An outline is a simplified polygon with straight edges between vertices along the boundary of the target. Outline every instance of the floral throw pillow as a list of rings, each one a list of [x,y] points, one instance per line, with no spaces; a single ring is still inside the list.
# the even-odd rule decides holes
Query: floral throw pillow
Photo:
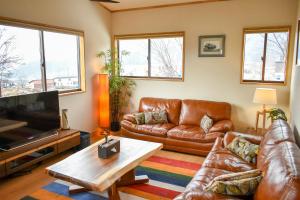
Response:
[[[145,124],[145,114],[143,113],[136,113],[135,112],[134,117],[138,125]]]
[[[168,113],[164,110],[160,110],[162,111],[146,112],[144,113],[145,117],[145,124],[159,124],[168,123],[167,114]]]
[[[251,171],[235,173],[223,175],[216,177],[205,187],[205,191],[213,192],[215,193],[227,195],[238,196],[244,196],[253,195],[255,192],[262,178],[262,174],[260,170],[249,170]]]
[[[226,146],[226,148],[243,159],[249,163],[256,163],[257,156],[259,149],[259,145],[253,144],[245,139],[241,137],[236,137],[231,143]]]
[[[205,133],[208,133],[210,128],[213,126],[213,120],[209,117],[206,115],[204,115],[201,120],[200,125],[202,129],[203,129]]]

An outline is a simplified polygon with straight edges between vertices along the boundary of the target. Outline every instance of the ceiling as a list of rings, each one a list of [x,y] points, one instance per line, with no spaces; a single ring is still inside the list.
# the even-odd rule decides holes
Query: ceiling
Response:
[[[102,5],[106,8],[113,12],[125,10],[132,10],[157,7],[164,7],[181,5],[199,3],[207,2],[226,1],[224,0],[119,0],[120,3],[105,3],[101,2]]]

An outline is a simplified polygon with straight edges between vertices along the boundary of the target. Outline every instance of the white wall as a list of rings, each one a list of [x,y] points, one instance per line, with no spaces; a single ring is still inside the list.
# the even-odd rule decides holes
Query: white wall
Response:
[[[300,103],[300,64],[299,62],[297,66],[294,61],[293,66],[292,78],[291,91],[291,115],[292,119],[291,122],[292,128],[295,133],[295,135],[297,139],[298,145],[300,146]],[[300,0],[298,0],[298,13],[295,23],[298,23],[298,19],[300,19]],[[295,59],[296,57],[296,44],[294,50],[295,48],[294,54],[295,52]],[[295,43],[297,42],[295,39]]]
[[[111,13],[99,6],[95,3],[88,0],[0,0],[0,16],[42,23],[52,25],[83,30],[85,34],[85,53],[86,75],[87,92],[86,93],[60,97],[60,104],[61,108],[68,108],[71,128],[89,131],[93,131],[97,126],[96,105],[92,90],[92,78],[99,70],[100,62],[95,56],[98,51],[102,50],[106,50],[110,48],[111,24]]]
[[[297,8],[296,9],[297,0],[234,0],[226,2],[220,2],[190,5],[186,6],[124,12],[112,13],[112,34],[152,33],[159,32],[186,31],[186,49],[185,78],[185,82],[137,80],[137,87],[133,99],[134,104],[133,111],[137,106],[140,98],[146,96],[172,98],[182,98],[203,99],[228,102],[233,105],[232,116],[235,126],[238,130],[242,130],[255,124],[255,115],[257,110],[261,107],[252,103],[253,94],[256,87],[265,87],[261,85],[240,84],[240,75],[242,44],[242,30],[246,27],[276,26],[281,25],[292,25],[291,48],[293,51],[295,23]],[[215,34],[226,34],[226,58],[200,58],[197,56],[198,52],[198,35],[213,35]],[[288,76],[287,86],[268,86],[277,88],[279,107],[283,108],[289,114],[290,75],[292,63],[292,52],[289,57]]]

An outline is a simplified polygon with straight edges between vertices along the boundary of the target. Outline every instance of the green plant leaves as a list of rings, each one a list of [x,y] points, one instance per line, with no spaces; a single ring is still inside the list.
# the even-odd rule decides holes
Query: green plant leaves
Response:
[[[119,121],[119,117],[125,107],[128,106],[129,101],[133,91],[136,85],[135,81],[132,80],[125,77],[120,76],[121,62],[118,58],[117,53],[111,50],[106,50],[108,51],[102,51],[97,54],[98,59],[99,58],[104,58],[105,66],[103,69],[102,73],[108,73],[109,75],[109,83],[110,87],[109,89],[110,93],[110,97],[112,120],[113,122]],[[121,53],[121,57],[129,54],[130,53],[126,51],[122,51]]]
[[[282,109],[278,108],[272,108],[272,109],[268,111],[269,116],[267,117],[270,118],[272,119],[272,121],[280,119],[287,121],[287,118],[284,111]]]

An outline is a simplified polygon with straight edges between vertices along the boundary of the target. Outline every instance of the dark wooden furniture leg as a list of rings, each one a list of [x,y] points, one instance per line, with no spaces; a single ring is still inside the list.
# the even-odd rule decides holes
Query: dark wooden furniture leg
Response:
[[[118,188],[119,187],[132,185],[148,183],[149,181],[149,180],[148,176],[144,175],[145,176],[135,176],[135,174],[134,169],[128,172],[124,175],[121,178],[117,183]]]
[[[117,189],[117,185],[115,182],[108,190],[108,192],[109,200],[120,200],[120,197]]]

